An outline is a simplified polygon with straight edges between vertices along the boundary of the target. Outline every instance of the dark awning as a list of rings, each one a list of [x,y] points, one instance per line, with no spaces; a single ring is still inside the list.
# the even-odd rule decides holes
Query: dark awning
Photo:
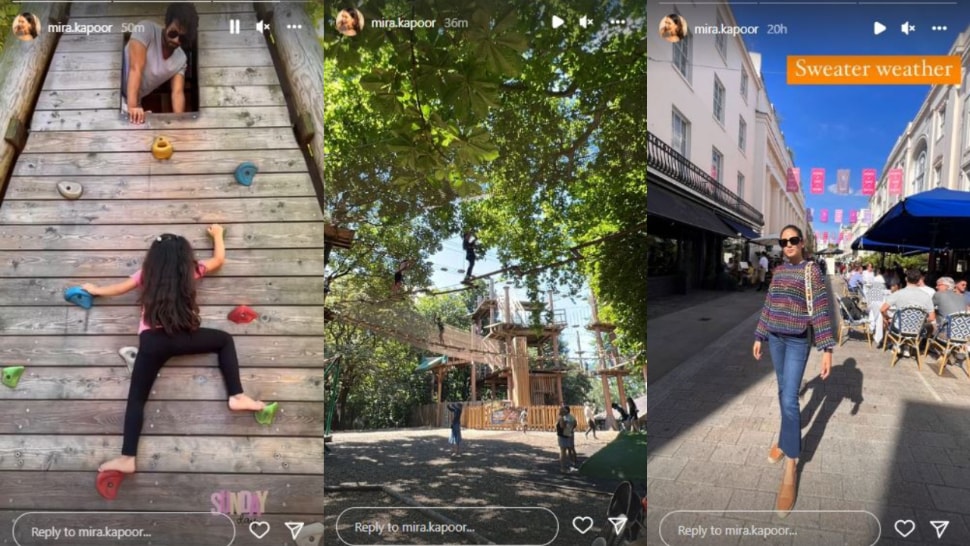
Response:
[[[727,226],[710,210],[685,198],[680,197],[669,191],[655,185],[650,185],[648,190],[647,207],[648,213],[662,217],[728,237],[736,237],[737,233]]]
[[[733,230],[735,231],[736,235],[749,240],[756,239],[761,236],[749,227],[741,223],[727,217],[725,215],[717,214],[718,217]]]

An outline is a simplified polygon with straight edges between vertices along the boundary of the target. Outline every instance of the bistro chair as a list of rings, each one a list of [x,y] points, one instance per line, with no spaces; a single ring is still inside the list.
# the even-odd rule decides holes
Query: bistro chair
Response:
[[[887,345],[893,343],[892,349],[893,357],[891,363],[891,367],[895,366],[904,348],[911,347],[915,355],[917,362],[918,369],[921,369],[920,341],[922,336],[928,315],[927,310],[917,307],[907,307],[896,311],[892,318],[891,324],[885,333]]]
[[[941,325],[940,333],[945,334],[945,339],[941,339],[939,335],[928,340],[924,358],[928,355],[930,348],[940,351],[938,375],[942,375],[943,370],[950,356],[963,355],[965,361],[968,357],[967,343],[970,343],[970,312],[965,311],[949,314]],[[965,373],[970,377],[970,371],[963,367]]]
[[[848,298],[837,297],[839,305],[841,321],[839,321],[837,339],[840,346],[849,338],[852,330],[861,331],[865,333],[870,349],[872,346],[872,340],[869,328],[869,317],[861,311],[853,300]]]

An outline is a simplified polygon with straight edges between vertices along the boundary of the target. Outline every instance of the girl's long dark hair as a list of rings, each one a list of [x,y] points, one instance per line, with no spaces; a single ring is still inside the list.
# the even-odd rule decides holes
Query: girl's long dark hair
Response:
[[[198,267],[191,244],[183,237],[170,234],[163,234],[153,242],[147,254],[142,267],[142,291],[138,302],[143,306],[145,323],[151,327],[161,326],[169,336],[179,332],[189,332],[198,329],[201,323],[198,305],[196,301],[196,287],[195,272]]]

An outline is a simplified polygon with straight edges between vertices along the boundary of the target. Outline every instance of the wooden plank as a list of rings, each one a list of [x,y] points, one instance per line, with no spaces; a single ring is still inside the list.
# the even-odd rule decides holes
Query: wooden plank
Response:
[[[201,86],[235,86],[258,85],[280,85],[279,80],[273,67],[211,67],[199,69],[199,80]],[[82,72],[49,72],[44,81],[43,90],[68,90],[120,88],[120,70],[91,70]]]
[[[163,136],[171,142],[177,153],[183,151],[244,150],[293,149],[298,147],[291,129],[285,128],[269,128],[258,131],[238,128],[234,129],[212,129],[208,130],[182,129],[167,131]],[[31,135],[23,153],[135,152],[148,152],[154,140],[151,135],[139,134],[133,138],[131,134],[119,131],[79,131],[70,133],[44,132]]]
[[[54,55],[49,68],[49,72],[75,72],[91,70],[121,70],[123,58],[120,52],[116,54],[108,51],[96,52],[63,52],[60,48]],[[245,50],[245,55],[241,55],[232,49],[211,49],[199,54],[198,61],[198,67],[241,67],[254,66],[273,67],[273,60],[267,48],[252,48]]]
[[[123,130],[130,134],[134,131],[154,131],[172,129],[199,129],[287,127],[292,126],[287,109],[283,107],[247,107],[243,108],[201,108],[199,113],[183,114],[148,114],[146,124],[134,125],[121,116],[120,109],[43,111],[34,113],[30,127],[32,131],[82,131]]]
[[[218,473],[318,474],[322,471],[323,438],[297,437],[203,437],[147,436],[140,440],[138,461],[145,472]],[[0,435],[0,470],[37,471],[61,472],[66,471],[89,471],[89,487],[93,487],[93,471],[104,460],[120,452],[122,438],[119,433],[117,437],[69,435]],[[249,412],[242,412],[238,418],[250,420],[252,427],[259,427]]]
[[[0,400],[62,400],[66,399],[127,400],[130,383],[129,373],[125,367],[32,367],[27,367],[16,389],[0,388]],[[282,407],[288,402],[323,402],[323,369],[282,368],[262,369],[249,368],[239,371],[243,387],[250,396],[269,401],[279,401]],[[227,396],[222,376],[218,368],[193,368],[164,366],[154,384],[150,398],[154,400],[188,400],[226,402]],[[9,438],[0,437],[0,469],[3,463],[3,449],[9,449]],[[250,413],[241,412],[235,417],[247,420],[253,427],[258,426]]]
[[[231,277],[211,276],[198,285],[198,304],[203,305],[247,305],[251,306],[274,305],[323,305],[323,277]],[[79,285],[88,282],[103,285],[124,280],[120,278],[115,279],[95,278],[0,278],[0,306],[53,306],[60,307],[64,305],[63,293],[64,287]],[[120,296],[98,300],[98,306],[136,306],[139,293],[137,290]]]
[[[127,276],[139,268],[146,251],[52,251],[0,250],[0,277],[20,277],[37,278],[42,277],[69,278],[95,277],[106,278]],[[227,252],[226,263],[212,278],[219,276],[319,276],[323,274],[323,249],[261,249],[257,250],[240,250]],[[10,204],[6,202],[0,212]]]
[[[320,437],[324,427],[324,402],[289,402],[282,404],[271,427],[254,427],[250,417],[226,410],[226,401],[150,401],[146,404],[143,436],[161,435],[270,436],[274,435]],[[121,400],[61,400],[54,404],[47,401],[25,400],[0,400],[0,412],[7,417],[0,421],[0,434],[60,434],[68,430],[73,434],[119,434],[123,427],[126,402]]]
[[[208,151],[202,152],[177,150],[171,160],[163,161],[155,159],[147,146],[144,152],[68,153],[24,155],[19,158],[13,175],[26,176],[62,176],[95,175],[106,172],[117,175],[233,174],[238,165],[247,161],[255,164],[260,173],[279,172],[305,172],[308,166],[299,150],[260,150]]]
[[[239,184],[229,174],[219,175],[124,176],[70,176],[58,177],[56,181],[77,182],[85,188],[80,200],[171,199],[203,199],[225,197],[313,197],[315,194],[308,173],[263,173],[257,175],[259,183],[243,186]],[[60,201],[64,198],[56,191],[56,186],[49,177],[12,177],[4,202],[19,200],[47,200]],[[70,135],[79,133],[35,133],[28,142],[32,142],[41,135]],[[114,132],[98,133],[109,139]]]
[[[266,198],[262,199],[215,199],[204,201],[178,200],[161,200],[139,201],[124,200],[110,201],[40,201],[33,203],[26,201],[5,202],[0,209],[0,224],[112,224],[129,221],[150,224],[189,223],[230,223],[244,219],[253,222],[287,221],[302,222],[323,220],[317,200],[308,198]]]
[[[285,99],[280,86],[240,86],[238,87],[201,87],[200,92],[200,105],[204,107],[249,106],[286,106]],[[35,110],[86,109],[99,109],[112,108],[120,102],[117,88],[74,90],[50,90],[41,92]]]
[[[57,226],[53,225],[21,226],[10,225],[0,227],[0,249],[11,250],[19,249],[26,250],[147,250],[153,239],[161,233],[159,226],[133,224],[107,226],[85,225]],[[227,250],[248,249],[297,248],[318,248],[323,246],[322,223],[292,223],[226,224],[225,242]],[[212,243],[203,226],[194,224],[169,224],[164,227],[164,231],[184,235],[196,250],[212,248]]]
[[[203,31],[198,33],[198,48],[200,55],[205,55],[209,49],[235,49],[266,48],[267,44],[263,35],[249,29],[239,34],[230,34],[227,28],[220,31]],[[58,45],[60,51],[73,53],[84,52],[121,52],[123,45],[123,36],[120,27],[114,27],[112,33],[93,34],[89,35],[63,34]]]
[[[122,347],[139,345],[138,338],[133,331],[131,335],[115,336],[91,336],[87,335],[67,336],[5,336],[0,344],[0,363],[30,366],[123,366],[123,362],[117,352]],[[324,341],[322,336],[313,337],[261,336],[239,336],[234,339],[241,368],[254,367],[318,367],[323,365],[324,355]],[[166,367],[178,366],[189,367],[214,367],[218,362],[215,354],[175,357],[166,363]]]

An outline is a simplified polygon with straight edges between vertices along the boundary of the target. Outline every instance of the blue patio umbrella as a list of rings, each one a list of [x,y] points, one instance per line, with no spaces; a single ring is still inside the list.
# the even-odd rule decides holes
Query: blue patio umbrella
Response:
[[[853,241],[851,245],[852,250],[859,250],[900,254],[908,255],[914,253],[930,252],[930,247],[911,246],[899,243],[885,243],[874,241],[863,235]]]
[[[932,249],[959,249],[970,248],[970,192],[959,191],[942,188],[938,188],[909,196],[895,205],[873,224],[867,232],[863,235],[863,239],[879,244],[903,247],[902,252],[909,250]],[[852,247],[856,249],[856,241]]]

